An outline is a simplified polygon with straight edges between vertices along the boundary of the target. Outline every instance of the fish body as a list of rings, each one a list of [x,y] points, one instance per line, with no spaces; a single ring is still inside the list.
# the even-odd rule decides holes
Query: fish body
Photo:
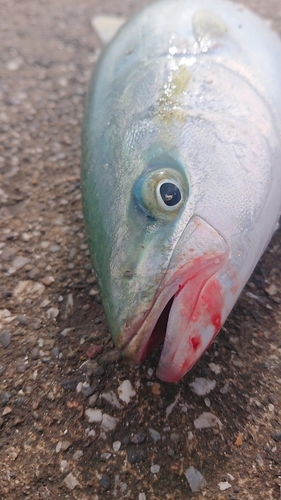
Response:
[[[262,20],[243,7],[221,0],[161,0],[148,6],[125,25],[107,48],[94,73],[86,102],[83,133],[82,180],[83,205],[90,249],[110,330],[114,340],[124,356],[134,363],[139,364],[155,346],[163,342],[157,373],[162,380],[172,382],[181,378],[194,364],[214,339],[227,317],[275,230],[280,213],[281,201],[281,42]]]

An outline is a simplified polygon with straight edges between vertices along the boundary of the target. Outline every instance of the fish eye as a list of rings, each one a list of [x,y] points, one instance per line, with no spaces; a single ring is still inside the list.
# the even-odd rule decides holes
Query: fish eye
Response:
[[[166,209],[172,207],[173,210],[181,201],[182,197],[180,186],[176,185],[174,180],[169,179],[162,182],[158,185],[156,190],[157,198],[159,199],[159,203],[164,203]]]
[[[188,186],[186,181],[177,169],[164,168],[158,170],[149,172],[138,180],[135,186],[134,191],[136,197],[139,204],[144,211],[157,220],[165,221],[169,221],[176,217],[188,197]]]

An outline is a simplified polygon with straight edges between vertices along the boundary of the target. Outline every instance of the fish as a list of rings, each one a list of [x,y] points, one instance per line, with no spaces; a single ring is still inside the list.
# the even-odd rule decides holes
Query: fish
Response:
[[[82,199],[88,242],[110,332],[123,357],[134,365],[140,364],[155,347],[162,345],[156,375],[165,382],[177,382],[192,368],[215,338],[228,316],[277,227],[281,205],[281,41],[263,20],[243,6],[224,0],[161,0],[147,6],[125,24],[105,50],[94,71],[86,100],[82,137]]]

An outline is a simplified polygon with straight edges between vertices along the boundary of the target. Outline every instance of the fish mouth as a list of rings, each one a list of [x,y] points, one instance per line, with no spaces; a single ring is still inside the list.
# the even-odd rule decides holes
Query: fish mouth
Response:
[[[141,363],[152,350],[163,342],[163,345],[157,370],[157,377],[166,382],[175,382],[184,376],[193,366],[210,344],[220,329],[227,314],[224,307],[223,285],[221,281],[222,269],[229,258],[229,248],[227,243],[221,235],[206,222],[198,216],[194,216],[177,244],[165,276],[159,288],[155,299],[141,325],[135,329],[133,323],[130,336],[124,334],[129,341],[125,342],[120,346],[123,356],[135,365]]]

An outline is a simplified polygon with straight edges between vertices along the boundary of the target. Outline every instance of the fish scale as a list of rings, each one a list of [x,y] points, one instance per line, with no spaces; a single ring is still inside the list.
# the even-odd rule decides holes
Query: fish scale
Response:
[[[259,17],[240,5],[221,0],[161,0],[148,6],[125,24],[105,51],[94,72],[86,101],[82,140],[82,191],[84,212],[90,250],[111,334],[122,353],[131,363],[139,364],[155,346],[163,342],[157,373],[162,380],[172,382],[179,379],[193,366],[213,340],[227,317],[276,228],[281,206],[281,41]]]

